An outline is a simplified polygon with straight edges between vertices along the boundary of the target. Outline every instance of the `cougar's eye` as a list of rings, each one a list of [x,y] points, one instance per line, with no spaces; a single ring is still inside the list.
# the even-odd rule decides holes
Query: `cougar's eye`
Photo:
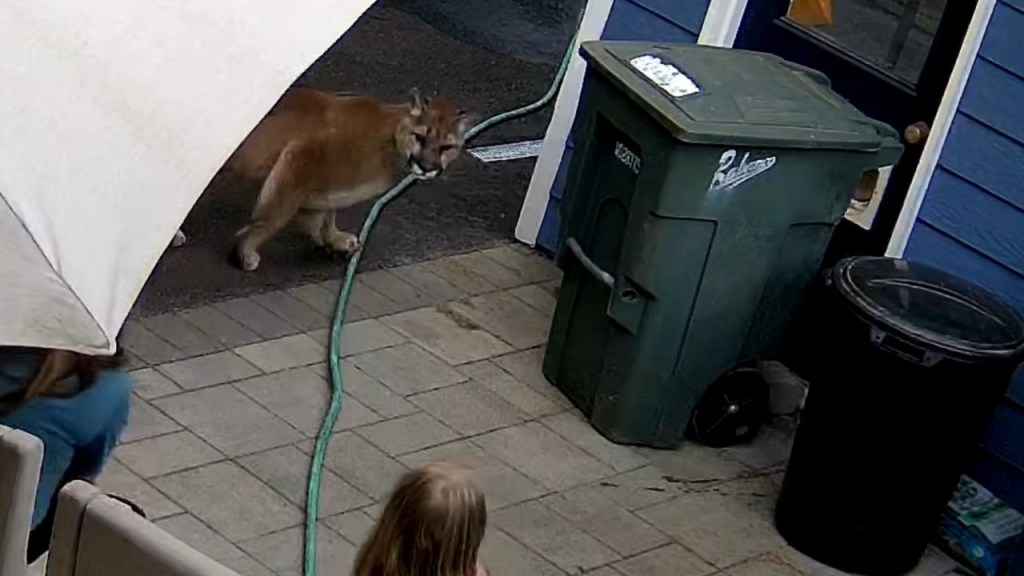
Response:
[[[445,153],[451,151],[455,149],[455,145],[441,145],[439,149],[440,153]]]

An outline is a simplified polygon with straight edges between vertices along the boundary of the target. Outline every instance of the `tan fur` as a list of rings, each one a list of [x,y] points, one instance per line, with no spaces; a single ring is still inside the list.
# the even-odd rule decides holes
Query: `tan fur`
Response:
[[[65,397],[72,396],[91,385],[100,372],[120,368],[123,360],[123,352],[119,345],[115,354],[110,357],[89,356],[64,350],[52,349],[37,349],[41,357],[40,364],[33,378],[25,388],[12,392],[0,397],[0,415],[7,414],[29,402],[40,397]],[[78,376],[77,388],[69,389],[60,389],[59,384],[70,376]]]
[[[228,169],[264,182],[249,224],[239,231],[237,254],[243,270],[255,270],[260,262],[259,249],[298,215],[304,229],[315,243],[335,251],[349,253],[358,249],[358,239],[352,234],[338,230],[335,221],[336,211],[382,195],[411,171],[425,177],[439,175],[460,154],[469,119],[449,101],[425,101],[414,89],[410,104],[388,104],[366,96],[338,96],[308,89],[296,89],[285,96],[275,109],[256,127],[227,163]]]

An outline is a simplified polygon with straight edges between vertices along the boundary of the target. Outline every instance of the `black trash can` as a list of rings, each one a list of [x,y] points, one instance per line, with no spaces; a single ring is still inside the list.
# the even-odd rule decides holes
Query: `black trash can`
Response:
[[[816,332],[807,341],[805,377],[811,384],[774,517],[780,534],[796,549],[839,570],[875,576],[903,575],[919,562],[964,468],[1005,392],[1024,352],[1024,322],[1016,312],[988,292],[964,280],[928,266],[889,258],[861,257],[844,260],[828,273],[825,288],[815,302]]]

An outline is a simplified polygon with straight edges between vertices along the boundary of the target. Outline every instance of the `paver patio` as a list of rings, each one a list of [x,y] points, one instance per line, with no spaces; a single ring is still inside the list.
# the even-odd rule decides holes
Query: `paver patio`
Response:
[[[786,576],[838,574],[788,548],[772,527],[771,512],[787,453],[788,435],[767,430],[753,446],[721,451],[688,445],[675,453],[617,446],[601,438],[540,374],[542,347],[554,305],[559,273],[548,261],[520,247],[502,247],[363,275],[356,290],[343,349],[346,392],[341,420],[329,450],[321,503],[320,574],[345,576],[392,483],[408,468],[432,460],[452,459],[474,464],[488,495],[491,517],[482,557],[494,576],[556,576],[586,573],[596,576]],[[302,510],[309,454],[328,396],[324,348],[337,282],[331,281],[129,322],[124,338],[137,380],[132,421],[100,486],[136,499],[165,530],[246,576],[300,574]],[[957,569],[943,554],[931,549],[915,575],[941,576]]]

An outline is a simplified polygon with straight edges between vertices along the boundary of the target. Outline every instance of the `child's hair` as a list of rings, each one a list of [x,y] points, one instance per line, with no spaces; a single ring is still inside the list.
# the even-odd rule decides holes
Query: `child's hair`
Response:
[[[476,576],[478,553],[486,528],[487,516],[485,498],[472,481],[469,470],[449,464],[429,464],[406,474],[397,485],[378,522],[358,554],[354,576]]]

